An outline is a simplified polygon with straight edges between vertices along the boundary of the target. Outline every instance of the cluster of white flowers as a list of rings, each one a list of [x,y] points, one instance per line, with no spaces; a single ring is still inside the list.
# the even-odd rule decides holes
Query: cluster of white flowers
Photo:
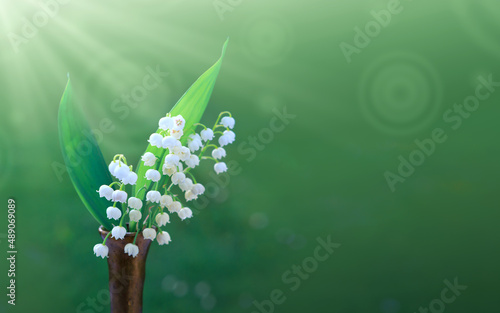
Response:
[[[186,120],[180,115],[174,117],[167,115],[159,120],[159,131],[150,135],[148,142],[152,146],[160,148],[160,153],[147,152],[140,158],[143,165],[148,168],[145,173],[146,184],[136,191],[135,196],[129,196],[125,190],[126,185],[136,185],[138,176],[127,163],[124,155],[117,155],[109,165],[109,172],[118,180],[108,185],[100,186],[98,191],[100,196],[114,203],[106,209],[108,219],[119,221],[118,225],[114,224],[113,228],[103,242],[95,245],[94,250],[95,255],[104,258],[108,256],[108,249],[105,243],[110,234],[115,239],[124,239],[128,230],[123,226],[125,217],[128,216],[131,225],[135,225],[137,229],[129,229],[135,236],[133,243],[127,243],[123,252],[135,258],[138,254],[140,249],[135,244],[137,236],[141,231],[144,238],[150,240],[156,239],[159,245],[168,244],[171,240],[169,233],[160,229],[170,222],[170,214],[177,214],[180,219],[184,220],[193,216],[192,210],[188,207],[183,205],[180,195],[184,195],[184,200],[188,202],[196,199],[205,192],[205,187],[197,182],[191,170],[199,166],[201,160],[211,160],[215,162],[214,171],[218,174],[228,171],[226,163],[220,160],[226,157],[226,151],[223,147],[235,142],[235,134],[232,130],[235,124],[235,120],[229,112],[222,112],[211,130],[202,124],[195,124],[185,133]],[[203,155],[212,147],[211,157]],[[204,127],[198,134],[194,130],[199,126]],[[211,143],[215,138],[218,134],[218,145]],[[117,203],[121,204],[122,209],[117,208]],[[186,147],[181,143],[186,141]],[[164,212],[165,207],[169,212]]]

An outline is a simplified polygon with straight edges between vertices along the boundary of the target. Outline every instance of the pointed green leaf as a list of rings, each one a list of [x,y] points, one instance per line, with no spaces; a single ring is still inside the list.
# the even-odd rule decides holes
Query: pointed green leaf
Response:
[[[184,117],[186,122],[184,130],[184,134],[188,134],[193,129],[194,125],[200,121],[205,110],[213,90],[223,59],[229,38],[223,45],[222,54],[218,61],[198,78],[178,101],[169,113],[173,116],[180,115]],[[144,166],[143,162],[139,161],[137,168],[138,179],[132,193],[135,195],[135,191],[144,186],[148,188],[151,186],[152,182],[145,179],[145,172],[152,167]],[[160,171],[164,162],[164,158],[167,150],[148,145],[146,152],[150,152],[159,158],[154,168]],[[187,140],[187,136],[183,136],[181,141],[184,145]],[[160,187],[164,182],[164,178],[160,182]],[[158,128],[157,132],[161,131]]]
[[[105,162],[101,151],[93,135],[87,122],[79,109],[76,105],[73,96],[70,80],[68,78],[68,82],[60,103],[58,118],[59,136],[61,148],[64,160],[68,169],[68,173],[79,196],[84,204],[97,221],[107,229],[111,229],[112,225],[106,216],[105,212],[110,203],[105,198],[101,198],[96,190],[102,185],[111,183],[112,179]]]

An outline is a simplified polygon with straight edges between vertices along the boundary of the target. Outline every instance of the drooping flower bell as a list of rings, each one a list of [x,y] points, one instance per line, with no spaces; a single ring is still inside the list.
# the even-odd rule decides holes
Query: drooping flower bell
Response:
[[[124,252],[128,254],[130,256],[134,257],[134,258],[138,255],[139,251],[139,250],[138,246],[132,243],[127,243],[124,248]]]
[[[109,206],[106,211],[108,220],[109,219],[113,219],[117,220],[121,217],[122,213],[121,210],[115,207]]]
[[[135,222],[139,222],[142,217],[142,213],[138,210],[134,209],[129,212],[129,217],[131,221]]]
[[[119,190],[114,190],[112,194],[112,201],[115,202],[125,203],[127,199],[127,194],[125,191]]]
[[[214,169],[217,174],[219,174],[227,171],[227,166],[225,162],[219,162],[214,165]]]
[[[128,200],[128,206],[133,209],[139,210],[141,209],[143,205],[142,201],[138,198],[134,197],[130,197]]]
[[[156,157],[153,153],[149,152],[146,152],[142,157],[141,159],[144,163],[145,166],[153,166],[155,163],[157,158]]]
[[[114,226],[111,232],[111,236],[115,238],[116,239],[122,239],[125,237],[126,233],[127,232],[125,228],[121,226]]]
[[[161,175],[157,170],[152,169],[148,169],[145,174],[145,178],[154,182],[160,181]]]
[[[162,146],[162,141],[163,137],[159,134],[158,133],[154,133],[150,135],[150,137],[148,141],[152,146],[157,146],[155,147],[161,148]]]
[[[148,191],[146,195],[146,200],[147,200],[153,203],[159,203],[161,196],[160,192],[153,190],[149,191]]]
[[[220,147],[215,149],[212,152],[212,157],[214,157],[216,159],[220,159],[226,156],[226,152],[224,148]]]
[[[109,250],[107,246],[101,243],[97,244],[96,244],[93,249],[94,252],[97,257],[101,257],[104,258],[108,256],[108,254]]]
[[[98,191],[100,197],[104,197],[108,200],[111,200],[113,191],[114,191],[112,188],[107,185],[101,185]]]
[[[221,119],[221,125],[223,125],[225,127],[232,129],[234,128],[235,122],[234,118],[233,118],[229,116],[226,116]]]
[[[167,232],[163,231],[160,231],[157,236],[157,241],[159,245],[161,245],[168,244],[171,240],[170,236]]]
[[[200,135],[203,141],[209,141],[213,139],[214,135],[214,133],[212,129],[208,128],[203,130],[200,133]]]
[[[156,230],[152,228],[145,228],[143,231],[143,235],[145,239],[147,239],[154,240],[156,236]]]
[[[164,212],[164,213],[157,214],[155,220],[159,227],[166,225],[168,223],[170,223],[170,219],[168,214]]]

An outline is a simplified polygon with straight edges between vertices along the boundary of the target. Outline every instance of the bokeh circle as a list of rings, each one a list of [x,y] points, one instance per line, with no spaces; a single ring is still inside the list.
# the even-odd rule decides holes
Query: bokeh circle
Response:
[[[428,127],[433,122],[440,111],[443,90],[441,80],[435,68],[426,60],[420,56],[408,53],[395,53],[381,57],[374,61],[364,72],[360,81],[358,95],[362,112],[367,121],[379,130],[390,135],[401,136],[410,135]]]

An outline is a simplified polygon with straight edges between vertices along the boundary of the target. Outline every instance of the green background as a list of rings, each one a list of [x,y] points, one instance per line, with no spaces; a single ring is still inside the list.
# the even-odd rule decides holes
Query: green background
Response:
[[[104,305],[92,310],[85,302],[102,294],[107,286],[107,262],[92,255],[92,246],[99,241],[98,225],[85,209],[66,174],[57,175],[53,165],[63,162],[57,134],[57,109],[70,71],[74,90],[93,129],[104,118],[110,118],[116,129],[103,135],[101,147],[107,161],[116,153],[124,153],[135,165],[146,146],[146,140],[156,124],[197,77],[217,60],[226,37],[231,37],[225,59],[203,122],[211,124],[221,110],[230,110],[236,118],[237,142],[228,148],[228,160],[237,160],[242,173],[230,177],[230,185],[219,190],[207,207],[186,224],[175,219],[168,227],[174,241],[168,246],[153,245],[148,258],[144,303],[144,312],[253,312],[252,300],[266,300],[273,289],[283,289],[287,301],[275,307],[274,312],[415,312],[441,297],[445,278],[469,287],[444,309],[448,312],[499,312],[499,280],[498,139],[499,95],[494,91],[456,130],[442,115],[475,93],[479,76],[500,82],[500,4],[494,0],[401,1],[398,14],[392,14],[386,26],[380,26],[370,11],[386,10],[390,1],[341,1],[187,0],[126,2],[120,1],[67,1],[34,36],[14,49],[11,33],[22,35],[23,24],[41,11],[40,3],[8,0],[0,3],[0,78],[1,124],[0,181],[5,212],[0,220],[1,251],[6,251],[6,201],[11,196],[17,200],[17,306],[7,306],[7,296],[1,296],[0,311],[25,312],[97,312],[110,310]],[[414,141],[429,138],[435,128],[441,128],[448,137],[392,192],[383,174],[387,171],[397,174],[400,156],[406,159],[418,148]],[[318,236],[342,245],[293,292],[280,276],[313,254]],[[135,108],[114,107],[112,103],[141,83],[147,67],[157,67],[170,74]],[[373,35],[348,62],[340,47],[343,42],[354,46],[355,29],[368,27]],[[268,141],[270,121],[283,108],[297,117]],[[240,148],[260,134],[265,142],[252,158]],[[7,264],[4,256],[0,261],[2,287],[5,293]],[[207,174],[199,174],[205,183],[213,179]]]

